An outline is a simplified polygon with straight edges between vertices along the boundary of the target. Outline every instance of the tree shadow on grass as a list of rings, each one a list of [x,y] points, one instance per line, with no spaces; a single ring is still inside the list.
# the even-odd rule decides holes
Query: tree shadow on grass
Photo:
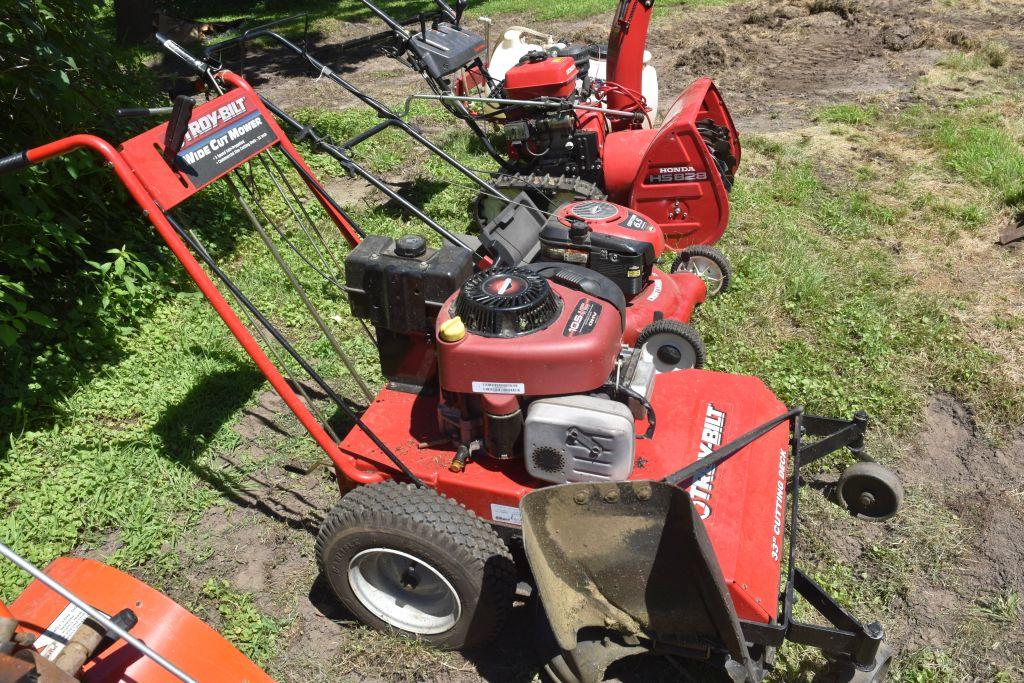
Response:
[[[267,390],[265,377],[249,363],[236,361],[233,367],[206,375],[175,405],[166,410],[153,430],[162,440],[169,458],[181,464],[231,502],[240,507],[256,509],[270,518],[311,534],[317,533],[323,517],[323,504],[307,495],[318,479],[332,472],[332,467],[308,467],[297,479],[288,464],[273,463],[268,467],[255,468],[252,460],[232,452],[216,452],[212,459],[209,452],[215,435],[243,411],[236,427],[242,437],[253,442],[269,442],[264,448],[274,449],[274,441],[296,437],[311,438],[276,393]],[[327,417],[328,424],[341,436],[354,424],[346,412],[340,409]],[[309,383],[303,383],[302,388],[309,397],[323,408],[327,396]],[[347,406],[357,415],[363,410],[362,406],[346,401]],[[245,407],[261,389],[263,394],[254,406]],[[323,462],[329,461],[324,453]]]

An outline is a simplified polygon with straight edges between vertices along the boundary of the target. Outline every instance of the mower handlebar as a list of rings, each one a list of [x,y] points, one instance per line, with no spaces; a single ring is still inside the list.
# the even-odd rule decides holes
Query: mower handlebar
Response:
[[[158,32],[155,35],[156,40],[166,49],[194,69],[197,73],[202,74],[206,73],[208,67],[204,62],[194,57],[176,42]]]
[[[0,174],[11,172],[19,171],[31,165],[27,155],[27,150],[15,153],[0,158]]]
[[[155,116],[169,115],[172,111],[172,107],[158,107],[154,108],[120,108],[115,111],[116,116],[121,117],[132,117]]]

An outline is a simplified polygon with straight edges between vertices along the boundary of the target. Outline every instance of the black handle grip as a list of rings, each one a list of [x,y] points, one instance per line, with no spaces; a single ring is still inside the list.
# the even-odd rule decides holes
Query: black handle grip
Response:
[[[120,108],[115,111],[116,116],[121,117],[140,117],[147,116],[166,115],[171,113],[173,107],[159,107],[155,108]]]
[[[23,151],[0,158],[0,174],[19,171],[31,165],[27,155],[27,151]]]
[[[203,62],[195,58],[177,43],[157,31],[155,38],[163,47],[183,61],[198,73],[203,75],[206,71],[207,65]]]

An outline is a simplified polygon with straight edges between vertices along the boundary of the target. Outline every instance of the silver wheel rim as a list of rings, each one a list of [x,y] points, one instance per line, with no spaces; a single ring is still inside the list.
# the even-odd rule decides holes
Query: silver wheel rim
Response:
[[[384,548],[372,548],[360,552],[350,561],[348,575],[350,586],[355,596],[366,609],[393,627],[420,635],[438,634],[451,629],[461,617],[461,602],[451,583],[435,568],[421,559],[400,551]]]
[[[653,335],[644,342],[642,349],[645,356],[653,360],[656,372],[661,373],[671,372],[677,370],[693,368],[696,364],[697,355],[696,350],[691,343],[679,335],[669,332],[662,332]],[[670,346],[676,349],[680,355],[680,360],[675,363],[668,363],[660,357],[658,352],[664,346]]]
[[[708,296],[712,296],[716,295],[721,291],[724,280],[724,273],[717,263],[712,259],[705,256],[697,255],[693,255],[688,257],[683,269],[684,270],[700,277],[706,284]]]

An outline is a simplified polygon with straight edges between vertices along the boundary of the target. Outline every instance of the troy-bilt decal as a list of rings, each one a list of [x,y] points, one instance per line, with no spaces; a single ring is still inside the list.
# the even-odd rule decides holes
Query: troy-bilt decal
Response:
[[[726,417],[726,413],[717,409],[709,403],[706,410],[697,460],[703,459],[713,452],[717,446],[721,445]],[[707,520],[712,514],[711,501],[716,468],[712,468],[704,473],[700,478],[695,480],[688,489],[694,506],[702,520]]]
[[[653,225],[649,222],[633,212],[629,212],[625,219],[619,223],[620,226],[627,229],[638,231],[653,231]]]
[[[590,333],[596,326],[602,311],[602,305],[596,302],[586,299],[582,299],[575,306],[563,330],[562,335],[568,337],[581,336]]]
[[[525,385],[521,383],[495,382],[480,381],[472,381],[472,390],[474,393],[507,394],[521,395],[525,394]]]
[[[573,206],[570,212],[574,217],[582,219],[599,220],[611,218],[618,213],[618,208],[614,205],[607,202],[599,201],[589,201],[577,203]]]
[[[519,508],[493,503],[490,505],[492,521],[518,526],[522,526],[522,516]]]
[[[244,115],[249,111],[246,96],[242,95],[232,101],[196,118],[189,122],[184,144],[189,144],[229,122],[234,119]]]
[[[774,508],[772,545],[771,556],[774,561],[780,561],[782,544],[782,536],[784,524],[784,513],[786,494],[786,467],[788,459],[788,453],[786,449],[780,449],[779,456],[777,485]]]
[[[189,125],[190,134],[195,141],[185,146],[178,154],[177,167],[197,188],[205,185],[268,147],[277,141],[277,137],[259,111],[247,112],[245,95],[193,120]]]
[[[706,171],[698,171],[691,166],[677,166],[675,167],[664,167],[652,169],[648,174],[645,182],[648,184],[664,184],[686,182],[706,181],[709,177]]]

